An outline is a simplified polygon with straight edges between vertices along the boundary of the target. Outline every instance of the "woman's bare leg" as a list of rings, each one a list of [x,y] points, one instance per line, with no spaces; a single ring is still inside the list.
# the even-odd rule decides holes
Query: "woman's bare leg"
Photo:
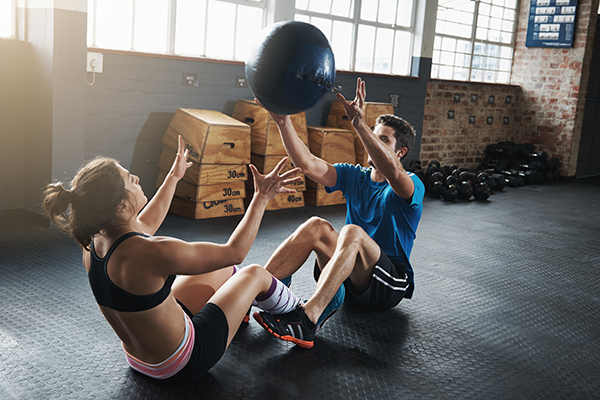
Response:
[[[250,265],[243,268],[223,284],[215,294],[209,301],[217,305],[224,313],[227,319],[229,327],[227,346],[235,335],[247,311],[256,297],[265,293],[269,290],[273,281],[273,276],[259,265]]]
[[[178,276],[175,281],[172,287],[172,291],[175,298],[185,305],[189,309],[192,314],[196,314],[205,306],[208,301],[217,291],[233,274],[233,266],[231,266],[208,273],[190,276]]]

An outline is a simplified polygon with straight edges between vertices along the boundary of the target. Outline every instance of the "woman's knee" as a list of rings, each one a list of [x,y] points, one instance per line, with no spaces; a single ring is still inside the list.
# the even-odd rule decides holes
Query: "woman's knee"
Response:
[[[236,275],[240,274],[241,278],[242,276],[244,280],[257,280],[270,278],[271,274],[267,271],[261,266],[257,264],[251,264],[244,267],[239,270]]]

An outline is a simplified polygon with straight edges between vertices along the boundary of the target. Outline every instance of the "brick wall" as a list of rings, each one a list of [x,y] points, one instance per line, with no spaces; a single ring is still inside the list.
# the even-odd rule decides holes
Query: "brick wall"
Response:
[[[520,88],[509,85],[496,85],[462,82],[432,81],[427,84],[420,158],[425,168],[431,160],[437,160],[443,165],[455,164],[461,167],[474,168],[481,163],[486,146],[501,141],[520,141],[519,134],[520,126],[525,118],[519,111]]]
[[[511,82],[522,87],[521,106],[525,115],[533,117],[524,120],[521,129],[521,137],[526,141],[538,144],[541,149],[558,158],[561,163],[560,174],[566,176],[575,176],[583,114],[592,48],[597,16],[598,0],[580,0],[578,6],[573,47],[568,49],[550,48],[531,48],[525,47],[530,1],[522,1],[520,6],[518,30],[516,40]]]

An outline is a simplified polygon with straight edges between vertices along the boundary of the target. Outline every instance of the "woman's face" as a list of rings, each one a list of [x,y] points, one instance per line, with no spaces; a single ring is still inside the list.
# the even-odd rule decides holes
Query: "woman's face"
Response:
[[[125,185],[125,189],[129,192],[130,200],[132,204],[136,209],[136,216],[146,204],[148,200],[139,184],[139,177],[130,173],[128,170],[117,164],[120,170],[121,176],[123,177]]]

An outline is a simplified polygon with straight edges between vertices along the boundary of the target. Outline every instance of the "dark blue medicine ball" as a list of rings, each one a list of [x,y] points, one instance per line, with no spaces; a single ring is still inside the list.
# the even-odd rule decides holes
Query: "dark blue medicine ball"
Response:
[[[250,88],[254,95],[266,108],[275,113],[282,114],[296,114],[311,108],[318,104],[333,88],[335,81],[335,65],[333,52],[327,39],[321,31],[313,25],[296,21],[284,21],[266,27],[260,34],[251,50],[245,66],[245,75]]]

